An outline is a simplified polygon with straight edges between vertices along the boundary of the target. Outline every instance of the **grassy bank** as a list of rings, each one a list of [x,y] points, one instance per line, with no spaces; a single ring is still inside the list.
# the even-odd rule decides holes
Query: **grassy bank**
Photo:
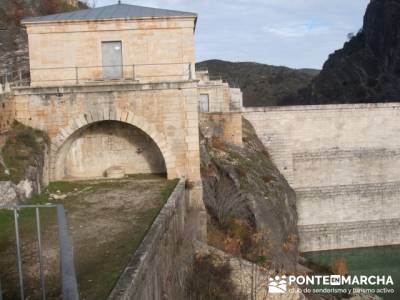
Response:
[[[58,203],[64,205],[75,252],[75,262],[81,299],[105,299],[131,257],[143,239],[146,233],[176,186],[177,180],[168,181],[164,179],[149,180],[134,179],[78,182],[56,182],[51,184],[46,191],[32,199],[30,203]],[[3,281],[3,288],[6,294],[6,299],[14,299],[18,288],[17,283],[13,218],[12,211],[0,211],[0,276]],[[58,247],[55,209],[41,209],[42,232],[46,267],[46,280],[49,292],[48,299],[58,299],[60,290],[58,268]],[[34,209],[21,210],[19,219],[21,224],[22,254],[24,261],[24,270],[31,270],[26,275],[26,290],[28,295],[39,295],[38,284],[37,255]]]

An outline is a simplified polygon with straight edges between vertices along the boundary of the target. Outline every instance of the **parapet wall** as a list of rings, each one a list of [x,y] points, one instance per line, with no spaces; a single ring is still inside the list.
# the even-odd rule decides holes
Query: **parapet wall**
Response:
[[[400,130],[400,103],[381,103],[374,104],[275,107],[269,108],[243,109],[243,116],[251,122],[260,138],[268,149],[275,163],[288,180],[297,193],[301,250],[307,251],[400,244],[400,225],[398,221],[400,217]]]
[[[189,212],[186,204],[187,192],[185,189],[185,181],[182,179],[178,184],[173,193],[151,227],[146,236],[132,258],[130,262],[124,271],[110,295],[108,299],[139,299],[143,300],[164,299],[185,299],[184,295],[186,278],[192,264],[194,252],[193,235],[192,229],[196,226],[196,218]]]

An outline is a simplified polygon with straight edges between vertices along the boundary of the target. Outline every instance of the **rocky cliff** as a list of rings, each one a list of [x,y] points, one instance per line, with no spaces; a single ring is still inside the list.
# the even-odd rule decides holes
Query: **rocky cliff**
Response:
[[[47,155],[49,139],[43,132],[27,127],[17,122],[15,122],[10,130],[5,134],[0,137],[4,142],[3,146],[0,145],[0,205],[11,205],[23,202],[35,194],[39,194],[44,186],[48,185],[47,172]]]
[[[264,147],[256,135],[254,130],[249,122],[243,119],[243,135],[244,145],[241,147],[226,143],[218,137],[219,125],[211,122],[201,123],[202,140],[201,145],[201,169],[204,191],[204,201],[210,217],[208,231],[210,244],[225,251],[274,270],[292,272],[296,270],[298,255],[298,242],[296,200],[295,194],[273,163]]]
[[[299,95],[290,96],[279,103],[284,105],[301,104],[359,103],[368,102],[385,102],[400,101],[400,0],[372,0],[369,5],[365,14],[363,27],[356,36],[346,43],[343,48],[330,55],[321,72],[308,87],[300,91]]]
[[[20,24],[21,20],[28,16],[45,15],[78,9],[87,8],[87,5],[80,1],[74,6],[72,1],[64,0],[6,0],[0,2],[0,83],[5,80],[4,76],[7,74],[7,80],[12,81],[18,78],[18,71],[23,71],[26,73],[29,68],[29,63],[27,37],[26,31]]]

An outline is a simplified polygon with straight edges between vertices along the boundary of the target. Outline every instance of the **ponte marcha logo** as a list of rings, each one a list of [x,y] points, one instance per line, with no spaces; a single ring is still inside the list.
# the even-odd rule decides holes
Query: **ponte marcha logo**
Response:
[[[283,294],[287,292],[291,293],[300,289],[287,288],[295,286],[299,287],[304,286],[340,286],[344,285],[360,287],[361,286],[368,286],[370,287],[384,285],[389,286],[393,286],[394,284],[392,277],[384,275],[373,275],[365,276],[367,275],[352,276],[330,275],[309,275],[305,276],[281,275],[283,276],[276,275],[268,277],[268,292],[272,294]],[[379,289],[379,292],[384,293],[394,293],[394,288],[386,288],[384,289]]]
[[[279,294],[286,293],[288,284],[287,279],[285,275],[281,276],[276,275],[275,277],[269,277],[268,282],[268,292],[272,294]]]

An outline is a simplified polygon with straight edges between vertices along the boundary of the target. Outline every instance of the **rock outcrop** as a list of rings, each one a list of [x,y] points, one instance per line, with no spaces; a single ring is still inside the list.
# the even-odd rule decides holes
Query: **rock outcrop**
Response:
[[[226,143],[215,136],[204,134],[216,125],[209,122],[201,124],[202,139],[201,144],[201,169],[204,192],[204,201],[210,217],[226,235],[227,248],[235,248],[235,242],[240,249],[239,254],[246,259],[260,264],[270,269],[281,271],[295,272],[298,258],[298,242],[296,200],[294,192],[272,162],[266,150],[256,135],[254,130],[249,122],[243,120],[243,135],[244,145],[241,147]],[[215,127],[216,132],[221,130]]]
[[[34,195],[41,193],[43,187],[48,185],[47,170],[47,166],[48,138],[43,132],[30,128],[15,122],[10,130],[5,135],[5,144],[2,148],[0,154],[0,206],[8,206],[22,203]]]
[[[0,82],[4,81],[6,75],[8,81],[11,82],[18,80],[20,75],[24,78],[28,76],[29,64],[29,56],[26,30],[20,25],[20,21],[24,18],[30,16],[43,15],[78,9],[87,8],[87,5],[80,1],[68,0],[63,1],[53,0],[20,0],[16,1],[0,1]]]
[[[330,55],[319,74],[308,87],[300,91],[298,95],[288,97],[279,103],[284,105],[305,104],[357,103],[394,102],[400,101],[400,0],[372,0],[369,5],[365,14],[363,27],[350,41],[346,42],[343,48]]]

